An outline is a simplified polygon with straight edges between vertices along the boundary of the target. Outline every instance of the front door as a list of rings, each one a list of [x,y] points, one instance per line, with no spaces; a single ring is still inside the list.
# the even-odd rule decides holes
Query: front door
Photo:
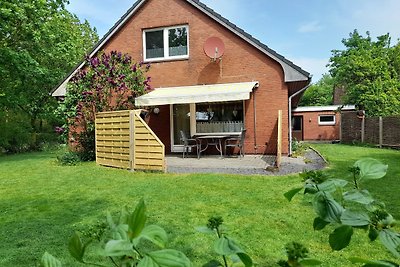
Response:
[[[296,115],[292,117],[292,136],[298,141],[303,141],[304,137],[303,128],[303,116],[297,115]]]

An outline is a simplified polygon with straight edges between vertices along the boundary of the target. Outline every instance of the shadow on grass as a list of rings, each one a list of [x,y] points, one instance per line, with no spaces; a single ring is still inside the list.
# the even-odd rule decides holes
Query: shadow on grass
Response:
[[[95,221],[84,221],[88,218],[96,219],[105,219],[104,213],[99,216],[99,213],[107,207],[107,203],[103,200],[89,201],[79,198],[60,200],[56,198],[37,198],[33,199],[28,196],[21,196],[21,198],[13,198],[4,200],[0,203],[0,207],[2,220],[0,224],[0,250],[3,255],[0,260],[0,266],[37,266],[42,255],[46,251],[58,257],[63,262],[69,266],[74,263],[68,252],[67,246],[68,240],[74,231],[78,229],[78,225],[83,222],[90,226]]]

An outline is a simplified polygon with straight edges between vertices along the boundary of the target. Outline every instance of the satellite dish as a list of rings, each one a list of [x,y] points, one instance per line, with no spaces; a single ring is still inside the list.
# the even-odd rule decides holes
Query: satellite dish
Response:
[[[225,48],[225,46],[223,42],[220,38],[216,37],[211,37],[207,39],[204,44],[204,50],[205,54],[215,62],[217,59],[221,59],[224,54]]]

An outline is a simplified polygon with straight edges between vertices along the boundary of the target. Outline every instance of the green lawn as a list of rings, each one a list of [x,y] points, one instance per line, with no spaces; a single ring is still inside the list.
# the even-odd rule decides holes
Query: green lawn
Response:
[[[312,226],[314,214],[308,201],[299,195],[290,203],[285,200],[283,193],[292,188],[301,185],[298,175],[284,176],[247,176],[212,174],[196,174],[180,175],[133,172],[97,166],[93,163],[85,163],[78,166],[68,167],[58,166],[55,161],[55,153],[44,152],[0,157],[0,266],[36,266],[41,255],[47,251],[62,260],[66,266],[81,266],[73,261],[67,251],[66,242],[74,230],[86,229],[91,225],[105,218],[106,211],[117,212],[124,205],[134,207],[140,198],[144,198],[148,208],[149,221],[165,228],[169,234],[171,247],[183,251],[192,261],[195,266],[201,266],[213,257],[211,246],[214,237],[195,232],[195,227],[205,224],[210,215],[222,215],[231,237],[237,240],[260,266],[277,266],[273,263],[285,256],[283,248],[286,243],[294,240],[305,244],[310,250],[310,256],[323,261],[325,266],[351,266],[347,258],[356,256],[373,259],[385,259],[394,260],[377,241],[375,246],[369,244],[365,234],[360,232],[353,238],[351,246],[340,252],[332,252],[327,241],[330,230],[314,232]],[[374,157],[381,160],[389,165],[389,173],[382,181],[368,184],[369,189],[387,203],[394,216],[400,219],[398,184],[400,165],[400,152],[339,145],[314,145],[331,162],[331,166],[327,171],[332,175],[347,176],[346,169],[357,159],[362,156]]]

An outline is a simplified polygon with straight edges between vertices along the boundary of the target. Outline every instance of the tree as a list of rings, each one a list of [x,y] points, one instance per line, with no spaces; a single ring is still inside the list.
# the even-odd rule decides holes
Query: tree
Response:
[[[0,2],[0,63],[0,109],[4,111],[22,113],[29,117],[32,132],[40,132],[41,124],[37,121],[51,117],[56,106],[56,101],[48,94],[59,82],[85,55],[98,39],[96,30],[91,28],[87,21],[83,22],[65,9],[66,0],[10,0]]]
[[[109,53],[101,52],[92,58],[86,57],[85,66],[78,71],[71,79],[67,88],[67,92],[64,103],[60,106],[60,110],[67,122],[64,126],[66,135],[74,142],[82,160],[86,161],[95,159],[95,115],[97,112],[121,110],[134,108],[134,98],[143,94],[150,89],[150,77],[146,77],[145,74],[150,68],[149,64],[145,65],[142,63],[134,63],[130,56],[116,51]]]
[[[334,79],[336,85],[345,88],[345,94],[344,98],[345,104],[355,104],[366,111],[367,116],[385,116],[389,115],[400,114],[400,97],[399,90],[400,86],[399,73],[400,61],[398,57],[400,55],[399,43],[396,47],[391,47],[390,38],[389,34],[384,35],[377,37],[377,41],[373,41],[368,31],[366,37],[362,37],[355,29],[350,35],[348,39],[343,39],[342,42],[346,49],[344,50],[333,50],[329,65],[330,73]]]
[[[315,84],[311,85],[305,92],[300,101],[299,106],[317,106],[332,105],[333,101],[334,81],[332,77],[328,74],[324,74],[320,80]]]

